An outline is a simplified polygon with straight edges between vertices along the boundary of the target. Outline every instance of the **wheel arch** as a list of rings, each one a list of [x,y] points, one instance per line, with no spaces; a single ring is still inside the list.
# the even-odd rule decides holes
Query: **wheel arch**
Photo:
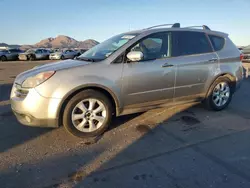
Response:
[[[0,58],[5,57],[6,59],[7,61],[8,59],[6,55],[1,55]]]
[[[57,114],[58,122],[57,120],[58,125],[57,125],[58,127],[61,126],[62,122],[63,114],[63,110],[66,106],[71,98],[73,97],[80,92],[84,91],[85,90],[92,89],[98,91],[102,93],[106,96],[108,97],[111,102],[114,109],[114,115],[116,115],[120,113],[120,104],[118,99],[114,93],[111,90],[104,86],[100,85],[83,85],[85,86],[80,86],[71,91],[65,96],[60,104],[58,110],[57,109]]]
[[[206,97],[208,96],[210,88],[217,79],[221,77],[226,77],[231,80],[231,84],[232,84],[231,86],[233,91],[232,92],[234,93],[236,89],[236,77],[234,76],[230,73],[222,73],[218,75],[211,81],[211,82],[207,89],[206,93]]]

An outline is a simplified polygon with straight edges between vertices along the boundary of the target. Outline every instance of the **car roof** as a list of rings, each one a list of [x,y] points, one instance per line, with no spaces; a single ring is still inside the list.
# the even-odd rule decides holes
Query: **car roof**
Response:
[[[187,31],[198,32],[202,32],[212,35],[218,35],[223,37],[227,37],[228,35],[228,34],[223,32],[210,30],[211,29],[200,29],[188,27],[178,28],[173,27],[169,28],[151,28],[138,30],[130,31],[122,34],[132,35],[149,34],[155,33],[158,32],[175,31]]]

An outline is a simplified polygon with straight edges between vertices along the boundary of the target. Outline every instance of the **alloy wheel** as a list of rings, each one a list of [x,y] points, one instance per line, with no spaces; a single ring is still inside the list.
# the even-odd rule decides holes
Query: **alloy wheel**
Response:
[[[218,83],[215,87],[213,91],[212,98],[212,99],[214,103],[217,107],[220,107],[226,104],[228,101],[230,97],[230,88],[227,82],[222,82]]]
[[[82,132],[93,132],[103,126],[106,119],[107,110],[102,102],[96,99],[90,98],[83,100],[76,105],[73,110],[71,116],[72,122],[75,128]]]

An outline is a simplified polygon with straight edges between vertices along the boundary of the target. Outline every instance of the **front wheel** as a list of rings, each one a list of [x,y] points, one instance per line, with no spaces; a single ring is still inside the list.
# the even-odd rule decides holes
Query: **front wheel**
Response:
[[[7,61],[7,57],[5,56],[1,56],[1,61]]]
[[[229,104],[231,102],[232,96],[232,85],[231,80],[226,77],[220,77],[213,83],[209,90],[209,92],[207,97],[205,101],[208,108],[213,110],[218,111],[225,109]]]
[[[30,55],[28,59],[31,61],[37,60],[36,59],[35,55]]]
[[[63,124],[66,130],[75,136],[83,138],[97,136],[103,134],[110,124],[112,117],[112,106],[108,98],[103,94],[97,91],[93,90],[86,90],[79,93],[72,98],[68,103],[64,111],[63,118]]]

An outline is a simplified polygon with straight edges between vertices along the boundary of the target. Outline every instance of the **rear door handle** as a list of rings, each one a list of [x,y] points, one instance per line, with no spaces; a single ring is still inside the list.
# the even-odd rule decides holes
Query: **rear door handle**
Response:
[[[217,58],[213,58],[208,61],[210,62],[215,62],[219,60]]]
[[[162,65],[163,68],[170,67],[174,66],[174,65],[166,63],[167,64]]]

